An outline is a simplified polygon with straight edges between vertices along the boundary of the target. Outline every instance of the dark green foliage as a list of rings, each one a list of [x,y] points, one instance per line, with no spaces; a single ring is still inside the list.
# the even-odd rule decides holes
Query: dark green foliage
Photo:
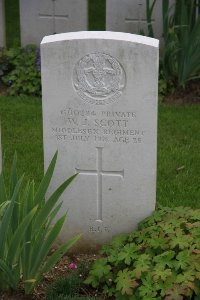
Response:
[[[93,30],[94,31],[96,30],[101,31],[105,30],[105,18],[106,12],[105,14],[106,6],[106,0],[89,0],[88,2],[88,6],[89,26],[89,30]]]
[[[9,63],[7,58],[5,54],[5,49],[1,48],[0,49],[0,80],[1,82],[1,77],[5,75],[6,75],[9,70]]]
[[[6,21],[5,19],[6,25],[6,45],[8,48],[13,47],[19,47],[20,45],[20,31],[19,12],[19,0],[6,0],[5,2],[4,0],[5,8],[5,13]]]
[[[80,295],[79,295],[81,288],[84,284],[83,285],[83,280],[85,279],[88,274],[89,270],[89,267],[87,262],[81,262],[78,266],[77,270],[72,271],[72,274],[62,277],[57,280],[50,286],[49,287],[46,294],[46,299],[49,300],[56,300],[58,299],[63,300],[74,299],[72,300],[80,299],[84,300],[89,299],[93,300],[95,298],[88,297],[84,297]]]
[[[74,270],[71,274],[64,277],[60,278],[53,283],[48,289],[46,295],[46,299],[49,300],[82,300],[98,300],[99,298],[81,295],[81,291],[82,287],[85,288],[83,281],[88,276],[89,268],[89,264],[91,263],[81,261],[78,265],[78,269]]]
[[[200,8],[200,2],[195,0],[176,0],[175,7],[170,7],[169,0],[165,0],[163,3],[163,32],[164,44],[162,56],[162,60],[161,64],[164,76],[167,81],[174,84],[174,86],[182,86],[184,87],[187,81],[191,80],[200,76],[200,15],[197,14],[197,4]]]
[[[87,277],[90,269],[91,263],[92,262],[86,261],[82,261],[78,264],[78,268],[77,271],[81,278],[83,279]]]
[[[2,70],[5,65],[5,60],[7,63],[7,74],[1,77],[3,82],[9,87],[8,90],[9,95],[23,95],[36,96],[40,96],[41,92],[41,86],[40,63],[40,58],[39,49],[32,45],[30,45],[24,48],[12,48],[8,50],[4,50],[3,63],[0,65]]]
[[[50,300],[100,300],[99,298],[93,297],[89,297],[73,296],[68,296],[60,295],[55,298],[47,298]]]
[[[53,283],[49,288],[47,292],[47,300],[55,300],[61,297],[61,298],[59,299],[66,299],[62,297],[66,297],[66,295],[71,296],[79,295],[78,294],[81,283],[81,279],[77,273],[75,272],[70,275],[65,277],[60,278]]]
[[[104,256],[93,264],[88,277],[84,282],[98,288],[102,287],[105,293],[109,296],[114,296],[118,299],[123,300],[128,299],[135,300],[166,299],[170,300],[187,299],[192,299],[193,294],[200,295],[199,281],[200,279],[200,209],[196,210],[185,207],[180,207],[176,208],[161,208],[154,212],[152,216],[143,221],[135,232],[115,237],[110,244],[103,247],[101,252]]]
[[[0,177],[0,290],[17,289],[20,281],[28,295],[32,291],[42,279],[44,274],[50,270],[57,262],[77,240],[79,236],[73,238],[59,247],[54,253],[48,256],[50,250],[61,230],[64,222],[66,218],[66,214],[60,218],[53,224],[52,223],[62,204],[58,202],[59,198],[67,187],[76,176],[74,175],[68,179],[56,189],[48,199],[44,199],[53,174],[57,157],[57,152],[53,158],[36,192],[34,181],[28,181],[22,185],[23,176],[18,180],[16,168],[16,154],[14,157],[10,175],[10,184],[6,187],[4,177],[4,165]]]

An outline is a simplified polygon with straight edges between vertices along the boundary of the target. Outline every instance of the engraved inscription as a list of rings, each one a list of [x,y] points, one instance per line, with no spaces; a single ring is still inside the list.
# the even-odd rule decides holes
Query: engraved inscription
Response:
[[[103,148],[101,147],[96,147],[97,151],[97,161],[96,170],[92,170],[80,169],[76,168],[76,170],[79,174],[88,175],[96,175],[97,177],[97,217],[96,221],[101,222],[103,221],[102,216],[102,177],[103,175],[112,176],[119,176],[123,178],[124,176],[124,170],[118,171],[106,171],[102,169],[102,163],[103,165],[102,156]]]
[[[71,141],[76,142],[94,142],[98,147],[101,142],[100,146],[103,146],[108,143],[123,144],[125,145],[130,144],[135,144],[135,145],[143,143],[145,135],[145,131],[138,127],[136,121],[137,115],[135,111],[114,111],[104,110],[100,111],[79,109],[74,109],[70,107],[65,107],[60,113],[60,125],[52,126],[52,134],[56,137],[57,141],[63,142],[67,142]]]
[[[89,228],[89,232],[92,233],[100,233],[104,232],[109,233],[110,231],[111,230],[107,227],[103,227],[99,226],[95,227],[94,226],[90,226]]]
[[[125,73],[123,68],[117,60],[111,56],[107,54],[101,53],[93,53],[85,56],[78,61],[74,69],[73,76],[73,84],[76,91],[80,98],[85,102],[89,104],[100,105],[104,105],[109,104],[115,101],[120,97],[125,86]]]

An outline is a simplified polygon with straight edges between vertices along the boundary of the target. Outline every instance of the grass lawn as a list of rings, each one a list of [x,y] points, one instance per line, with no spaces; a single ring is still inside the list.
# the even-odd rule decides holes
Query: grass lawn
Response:
[[[158,160],[157,193],[157,201],[163,205],[170,206],[177,206],[179,205],[190,206],[194,208],[200,208],[200,141],[199,137],[200,127],[200,105],[170,106],[161,105],[159,111],[158,136]]]
[[[200,106],[196,105],[178,106],[168,106],[161,104],[159,108],[158,139],[158,165],[157,188],[157,202],[163,205],[172,206],[182,205],[196,207],[200,208],[200,145],[199,140],[200,124],[199,120],[200,112]],[[19,173],[21,174],[25,172],[27,177],[35,180],[38,185],[43,173],[43,157],[41,100],[37,98],[21,97],[0,97],[0,111],[2,126],[2,136],[3,150],[5,154],[5,160],[6,172],[8,175],[14,151],[17,150],[18,158]]]
[[[0,97],[0,113],[2,132],[2,140],[4,157],[7,179],[9,172],[14,152],[17,151],[18,161],[18,168],[20,176],[24,173],[26,174],[26,178],[35,179],[36,184],[38,184],[43,174],[43,154],[42,131],[42,123],[41,100],[37,98],[25,97]]]

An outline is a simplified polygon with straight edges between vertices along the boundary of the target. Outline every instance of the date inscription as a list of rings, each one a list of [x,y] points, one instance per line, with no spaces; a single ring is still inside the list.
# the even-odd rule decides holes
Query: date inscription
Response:
[[[93,142],[129,144],[129,143],[138,144],[142,143],[144,138],[145,134],[144,130],[137,128],[136,122],[137,116],[136,112],[132,111],[110,111],[80,110],[66,107],[60,112],[61,126],[52,126],[52,134],[56,137],[57,141],[64,142],[74,141],[75,142]]]

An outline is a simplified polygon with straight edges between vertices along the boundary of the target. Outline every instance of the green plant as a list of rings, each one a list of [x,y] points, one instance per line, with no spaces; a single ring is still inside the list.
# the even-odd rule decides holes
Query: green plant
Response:
[[[176,0],[175,7],[170,7],[168,0],[162,2],[163,4],[163,32],[164,44],[162,56],[162,61],[163,73],[167,81],[172,81],[175,86],[180,86],[185,87],[185,84],[192,79],[200,77],[200,16],[197,12],[197,6],[200,6],[200,1],[192,0]]]
[[[0,82],[3,75],[4,76],[6,75],[9,70],[9,66],[8,59],[7,59],[5,54],[5,50],[4,48],[0,48]]]
[[[41,86],[40,63],[40,58],[39,49],[32,45],[29,45],[24,48],[12,48],[5,51],[5,57],[8,62],[9,66],[9,73],[2,77],[2,81],[9,87],[8,89],[9,95],[20,95],[41,96]]]
[[[154,34],[152,22],[152,16],[155,4],[156,4],[156,0],[150,1],[151,0],[146,0],[146,14],[147,24],[147,28],[146,32],[142,29],[139,30],[139,34],[146,36],[144,35],[146,35],[153,38],[154,36]]]
[[[100,298],[95,297],[91,297],[87,296],[89,297],[77,296],[68,296],[60,295],[55,298],[51,298],[51,300],[100,300]]]
[[[0,290],[11,288],[16,289],[22,277],[24,287],[26,294],[30,293],[33,289],[41,280],[43,276],[63,255],[79,238],[79,235],[73,238],[58,248],[52,255],[48,256],[49,252],[59,233],[66,218],[66,214],[53,224],[52,221],[61,207],[61,203],[57,204],[59,198],[67,187],[76,176],[74,175],[60,185],[54,193],[45,201],[45,195],[52,177],[56,162],[57,156],[56,152],[36,192],[34,189],[34,181],[28,182],[22,186],[23,177],[18,179],[16,168],[16,155],[14,158],[10,178],[10,184],[8,192],[6,191],[3,171],[0,176],[0,279]]]
[[[84,282],[85,278],[88,276],[89,268],[90,263],[83,261],[81,261],[78,265],[76,270],[75,268],[69,276],[67,273],[67,275],[58,279],[52,284],[48,287],[46,294],[46,299],[49,300],[58,300],[56,299],[65,300],[76,300],[80,299],[85,300],[94,300],[94,299],[98,300],[100,298],[94,298],[89,296],[85,296],[81,295],[81,290],[85,291],[84,290],[85,287]]]
[[[163,101],[166,96],[170,93],[174,93],[173,92],[175,88],[172,81],[169,80],[167,81],[163,73],[162,67],[160,68],[159,77],[158,88],[159,100],[162,101]]]
[[[47,300],[55,300],[59,298],[60,297],[66,297],[66,295],[71,297],[73,296],[77,296],[79,292],[80,286],[82,281],[77,272],[73,272],[72,274],[64,277],[60,278],[53,283],[48,289],[46,295]]]
[[[193,294],[200,295],[199,283],[200,279],[200,210],[195,210],[185,207],[179,207],[177,208],[161,208],[156,211],[139,225],[138,230],[130,234],[126,234],[115,237],[109,245],[105,245],[101,252],[105,256],[95,261],[85,282],[95,287],[103,287],[104,292],[109,296],[115,296],[118,300],[131,299],[135,300],[144,299],[166,299],[164,300],[192,299]]]

